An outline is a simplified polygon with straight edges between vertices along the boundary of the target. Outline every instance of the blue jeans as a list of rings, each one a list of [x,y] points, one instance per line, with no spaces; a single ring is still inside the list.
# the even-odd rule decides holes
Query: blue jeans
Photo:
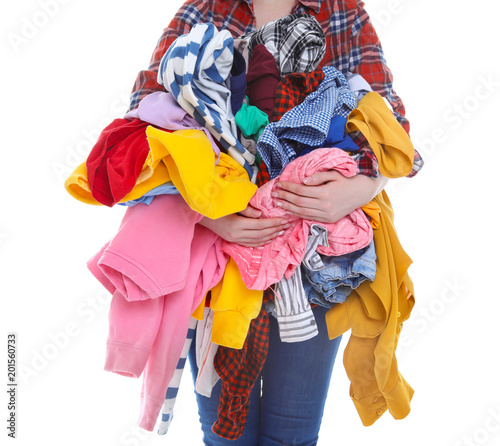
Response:
[[[214,387],[211,398],[196,394],[201,425],[204,436],[204,445],[211,446],[310,446],[317,444],[319,431],[333,367],[341,337],[329,341],[325,319],[326,308],[318,306],[313,309],[319,332],[317,336],[306,341],[294,343],[282,343],[279,336],[279,328],[275,318],[270,316],[270,338],[268,355],[260,377],[257,381],[251,394],[249,412],[245,428],[241,437],[235,440],[224,439],[213,433],[211,427],[217,418],[221,381]],[[193,342],[189,357],[194,380],[196,379],[197,369]]]
[[[310,302],[329,308],[336,303],[342,303],[346,301],[353,289],[357,288],[363,281],[367,280],[374,281],[376,272],[376,253],[373,239],[370,244],[364,248],[354,252],[339,256],[320,256],[324,266],[313,271],[302,265],[304,290]]]

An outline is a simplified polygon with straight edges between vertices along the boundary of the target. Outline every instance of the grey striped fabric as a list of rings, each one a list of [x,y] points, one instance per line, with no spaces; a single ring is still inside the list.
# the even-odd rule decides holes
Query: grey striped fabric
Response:
[[[310,234],[308,237],[305,253],[302,263],[304,266],[310,270],[315,271],[322,269],[324,266],[323,262],[320,256],[316,251],[316,250],[319,245],[323,246],[328,247],[328,231],[322,226],[318,224],[312,224],[310,227]]]
[[[301,269],[297,268],[292,276],[287,280],[284,276],[277,285],[276,289],[277,295],[274,300],[275,307],[274,311],[278,321],[280,333],[280,337],[283,342],[300,342],[314,337],[318,332],[312,311],[302,283],[302,276]],[[304,256],[302,263],[310,270],[318,270],[324,267],[323,263],[320,256],[316,251],[318,245],[328,246],[328,233],[327,229],[316,223],[311,225]]]
[[[300,342],[312,338],[318,334],[316,322],[302,284],[301,269],[297,268],[292,276],[287,280],[284,276],[276,286],[276,295],[274,300],[275,306],[275,312],[279,327],[280,337],[283,342]]]

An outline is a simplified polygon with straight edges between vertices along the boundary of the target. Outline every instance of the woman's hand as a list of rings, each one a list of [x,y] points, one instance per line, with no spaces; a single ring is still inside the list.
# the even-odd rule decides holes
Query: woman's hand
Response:
[[[281,181],[277,183],[276,191],[272,193],[275,198],[275,205],[280,207],[292,214],[307,219],[327,223],[332,223],[336,221],[369,202],[384,188],[387,183],[388,179],[380,174],[378,178],[373,178],[362,175],[358,175],[348,178],[336,171],[325,171],[316,173],[305,179],[303,184]]]
[[[283,234],[283,231],[290,226],[287,220],[282,218],[264,218],[260,219],[261,212],[254,208],[248,205],[246,209],[239,213],[225,216],[218,219],[210,219],[205,217],[198,223],[210,229],[225,240],[249,247],[254,247],[261,246],[269,242],[276,237]]]

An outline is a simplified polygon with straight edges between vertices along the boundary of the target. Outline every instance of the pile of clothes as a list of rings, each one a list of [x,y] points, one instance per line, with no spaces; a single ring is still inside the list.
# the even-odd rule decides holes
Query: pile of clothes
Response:
[[[301,183],[306,175],[333,169],[348,177],[358,174],[359,140],[361,134],[376,158],[378,171],[391,179],[411,174],[415,148],[385,101],[359,74],[343,74],[331,66],[319,67],[327,45],[321,28],[313,16],[289,15],[237,39],[207,23],[197,25],[174,42],[160,62],[157,81],[166,88],[145,97],[136,108],[104,129],[88,157],[67,179],[64,186],[71,195],[84,203],[128,206],[117,234],[88,261],[88,268],[113,296],[110,307],[105,369],[128,377],[144,376],[139,426],[152,431],[161,412],[159,434],[168,431],[182,371],[192,339],[196,337],[196,355],[199,371],[195,389],[208,397],[219,378],[223,381],[218,420],[213,427],[214,432],[228,439],[239,438],[245,425],[249,394],[266,358],[269,313],[278,319],[282,342],[300,342],[318,335],[310,305],[326,306],[329,337],[334,338],[350,329],[352,334],[345,352],[345,367],[351,382],[351,396],[364,424],[372,424],[387,408],[396,419],[407,415],[413,391],[398,371],[395,355],[398,335],[414,304],[413,286],[407,272],[411,260],[400,245],[394,226],[391,204],[384,191],[372,201],[331,225],[295,218],[285,233],[262,247],[250,248],[226,241],[198,223],[205,217],[213,219],[242,211],[249,204],[261,211],[263,217],[283,216],[285,211],[275,206],[272,194],[279,179]]]

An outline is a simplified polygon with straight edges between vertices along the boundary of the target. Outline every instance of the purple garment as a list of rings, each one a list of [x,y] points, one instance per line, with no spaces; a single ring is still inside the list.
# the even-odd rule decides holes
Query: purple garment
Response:
[[[185,110],[180,107],[172,94],[168,92],[154,92],[143,98],[139,104],[138,108],[127,113],[123,118],[128,119],[137,118],[162,128],[170,130],[177,130],[196,127],[199,127],[199,123],[193,118],[187,114]]]

